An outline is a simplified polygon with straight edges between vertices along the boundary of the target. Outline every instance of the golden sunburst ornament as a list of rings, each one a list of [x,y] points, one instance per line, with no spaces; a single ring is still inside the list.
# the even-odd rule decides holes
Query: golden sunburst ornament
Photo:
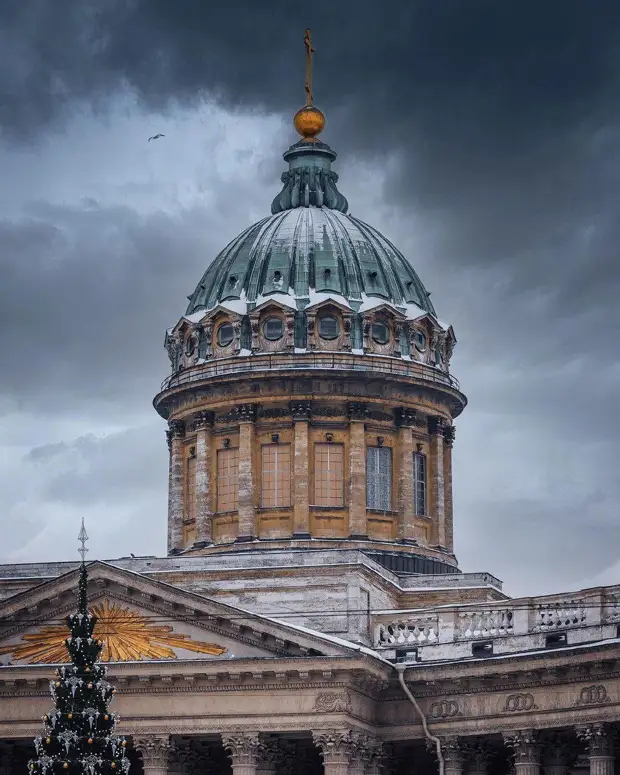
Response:
[[[196,653],[220,656],[228,650],[216,644],[192,640],[187,634],[175,634],[171,626],[150,624],[145,616],[131,609],[112,602],[105,598],[102,602],[91,607],[91,613],[98,619],[93,634],[104,642],[101,657],[102,661],[138,661],[152,659],[177,659],[174,648],[182,649]],[[68,662],[69,658],[65,644],[66,630],[65,624],[45,626],[36,633],[24,635],[22,644],[0,647],[0,655],[11,654],[14,660],[49,664]]]

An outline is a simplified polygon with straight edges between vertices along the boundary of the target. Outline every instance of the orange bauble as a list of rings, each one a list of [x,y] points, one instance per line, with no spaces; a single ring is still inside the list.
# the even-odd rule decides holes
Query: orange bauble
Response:
[[[312,141],[324,129],[325,123],[325,116],[319,109],[311,105],[309,105],[300,109],[295,115],[293,121],[296,131],[306,140]]]

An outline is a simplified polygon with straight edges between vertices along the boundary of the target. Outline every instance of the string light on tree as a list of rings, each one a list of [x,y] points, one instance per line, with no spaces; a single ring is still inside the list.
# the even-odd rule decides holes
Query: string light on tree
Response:
[[[55,708],[43,717],[45,734],[35,739],[37,758],[31,760],[28,765],[31,775],[54,775],[58,773],[73,775],[101,775],[112,772],[127,775],[130,765],[126,753],[127,741],[113,733],[118,717],[108,707],[115,690],[106,679],[106,668],[99,661],[103,642],[92,636],[97,619],[89,612],[87,595],[88,575],[85,561],[87,536],[83,519],[79,535],[81,562],[79,574],[77,612],[68,616],[66,622],[70,634],[65,643],[71,662],[57,669],[55,679],[49,682]]]

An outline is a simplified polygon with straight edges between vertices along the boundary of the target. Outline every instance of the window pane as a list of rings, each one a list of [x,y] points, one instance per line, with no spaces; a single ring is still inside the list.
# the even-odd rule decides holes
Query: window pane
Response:
[[[220,346],[227,346],[233,341],[234,333],[233,327],[231,323],[222,323],[217,330],[217,341]]]
[[[367,447],[366,477],[367,495],[367,508],[375,510],[391,510],[392,474],[392,452],[390,448],[384,447]]]
[[[238,509],[238,448],[230,448],[218,450],[217,455],[217,511],[233,511]]]
[[[339,334],[339,321],[335,318],[331,316],[326,316],[319,319],[319,333],[322,338],[330,340],[336,339]]]
[[[344,448],[341,444],[317,443],[314,447],[314,505],[339,507],[344,505]]]
[[[271,341],[279,340],[283,336],[284,330],[283,321],[279,318],[270,318],[265,321],[263,328],[263,331],[265,338]]]
[[[413,472],[414,478],[414,513],[421,516],[426,514],[426,491],[427,487],[426,476],[426,456],[421,453],[414,453],[413,460],[414,468]]]
[[[285,507],[290,506],[291,493],[290,482],[290,444],[271,444],[262,447],[262,506],[266,508],[271,507]]]

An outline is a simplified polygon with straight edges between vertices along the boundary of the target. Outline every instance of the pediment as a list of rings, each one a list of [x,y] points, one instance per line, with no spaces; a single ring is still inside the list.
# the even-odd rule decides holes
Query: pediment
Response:
[[[306,313],[315,313],[322,309],[329,308],[334,308],[338,310],[343,314],[347,315],[351,315],[352,313],[351,307],[342,303],[334,298],[329,297],[309,305],[305,308]]]
[[[287,297],[283,300],[280,298],[268,298],[267,299],[255,307],[249,314],[250,318],[255,318],[260,316],[264,312],[270,309],[278,310],[278,311],[290,314],[294,312],[296,308]]]
[[[384,315],[393,319],[402,321],[406,320],[406,315],[398,310],[392,305],[379,300],[376,305],[367,307],[363,313],[364,318],[375,317],[379,315]]]
[[[97,631],[105,643],[103,661],[204,660],[222,660],[311,656],[351,655],[355,650],[321,635],[305,631],[245,611],[105,563],[95,562],[89,566],[89,607],[98,618]],[[50,664],[65,661],[64,641],[68,633],[63,619],[76,608],[77,569],[6,600],[0,606],[1,637],[0,642],[0,664]]]

